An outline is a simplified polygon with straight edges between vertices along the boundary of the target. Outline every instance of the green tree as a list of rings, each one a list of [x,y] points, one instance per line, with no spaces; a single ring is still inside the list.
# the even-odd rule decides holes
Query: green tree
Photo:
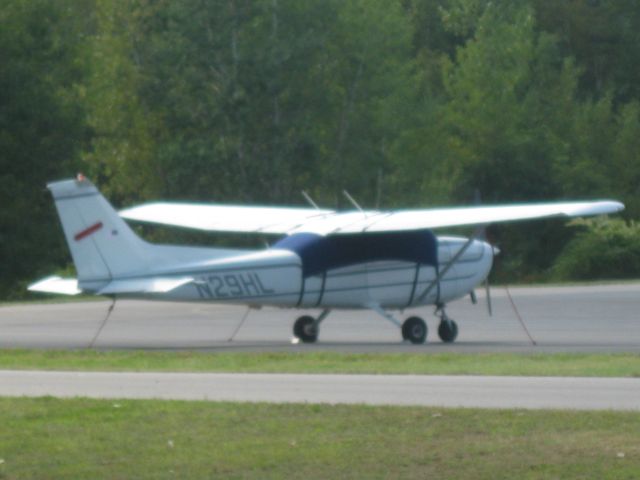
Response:
[[[95,76],[90,96],[93,100],[92,122],[97,133],[89,159],[120,195],[132,198],[143,195],[247,201],[297,201],[301,187],[314,191],[324,201],[336,202],[337,192],[346,187],[370,202],[372,187],[386,161],[385,144],[398,129],[397,110],[411,73],[410,30],[407,17],[397,3],[354,1],[349,2],[266,0],[255,2],[220,0],[212,1],[157,2],[151,5],[135,0],[117,8],[110,2],[100,2],[101,34],[95,39]]]
[[[615,139],[610,151],[610,159],[608,163],[608,174],[612,177],[611,181],[613,185],[611,191],[621,199],[626,204],[626,217],[635,219],[640,218],[640,104],[636,100],[622,106],[616,118],[616,123],[613,129],[615,133]]]
[[[640,226],[633,222],[628,223],[620,219],[591,219],[573,222],[582,228],[563,251],[552,271],[554,278],[563,280],[603,278],[637,278],[640,273]]]
[[[84,44],[91,27],[91,2],[62,0],[58,2],[9,0],[3,4],[0,14],[0,113],[0,227],[0,296],[23,295],[25,283],[61,263],[66,254],[50,197],[45,194],[44,186],[47,181],[72,174],[76,171],[80,151],[85,145],[88,133],[84,121],[82,78],[85,54]]]
[[[128,201],[144,199],[158,190],[162,177],[158,169],[153,168],[155,144],[165,133],[157,116],[143,105],[138,93],[139,86],[142,81],[143,69],[141,54],[141,33],[137,31],[137,20],[145,11],[153,8],[151,4],[144,3],[145,7],[139,14],[134,10],[135,0],[120,1],[106,0],[95,0],[94,12],[96,31],[88,40],[90,54],[87,72],[85,104],[88,111],[87,121],[93,133],[90,146],[82,154],[88,169],[87,174],[100,185],[101,190],[118,205],[125,197]]]
[[[566,1],[544,0],[532,0],[540,29],[554,33],[558,38],[564,57],[573,57],[582,70],[579,89],[582,96],[598,98],[613,94],[614,103],[625,102],[638,98],[640,91],[637,79],[640,74],[640,67],[637,61],[640,51],[640,8],[636,0],[574,0]]]
[[[455,62],[451,62],[444,70],[445,87],[448,98],[442,114],[449,133],[447,140],[450,154],[446,161],[455,179],[453,197],[466,200],[477,187],[489,201],[549,199],[559,191],[550,172],[558,144],[554,127],[562,122],[560,106],[565,98],[572,98],[576,73],[570,62],[563,62],[556,49],[553,38],[536,32],[534,15],[530,8],[489,4],[479,19],[474,38],[458,50]]]

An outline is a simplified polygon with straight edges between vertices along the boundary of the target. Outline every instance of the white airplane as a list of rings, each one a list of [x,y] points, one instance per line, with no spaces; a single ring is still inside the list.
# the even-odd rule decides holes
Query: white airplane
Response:
[[[77,272],[78,280],[49,277],[30,286],[28,290],[72,295],[84,292],[100,295],[178,301],[224,302],[259,307],[264,305],[293,308],[320,308],[323,312],[316,318],[307,315],[297,318],[293,328],[294,336],[304,342],[315,342],[322,322],[332,309],[371,309],[397,325],[404,340],[422,344],[427,336],[427,326],[423,319],[412,315],[401,323],[390,311],[435,304],[441,320],[437,333],[443,342],[454,342],[458,332],[457,324],[445,314],[445,304],[470,293],[487,278],[493,264],[494,248],[480,238],[481,229],[491,223],[542,218],[588,216],[618,212],[625,207],[616,201],[602,201],[391,211],[364,211],[360,209],[344,212],[314,208],[278,208],[176,203],[151,203],[116,212],[90,181],[79,174],[76,179],[60,181],[49,184]],[[137,236],[122,218],[209,231],[278,234],[284,237],[264,250],[239,250],[150,244]],[[435,235],[431,229],[476,225],[476,233],[469,238]]]

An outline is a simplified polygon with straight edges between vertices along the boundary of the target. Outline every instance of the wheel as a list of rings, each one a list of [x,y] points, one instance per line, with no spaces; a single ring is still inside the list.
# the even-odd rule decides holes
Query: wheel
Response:
[[[410,317],[402,324],[402,333],[403,339],[408,340],[412,343],[416,344],[420,344],[425,342],[427,335],[427,326],[425,322],[419,317]]]
[[[318,329],[315,325],[315,319],[310,316],[302,316],[297,319],[294,325],[293,332],[295,337],[299,338],[303,343],[312,343],[316,342],[318,335]]]
[[[458,327],[455,321],[448,319],[450,320],[441,320],[438,329],[438,334],[441,340],[446,343],[450,343],[454,342],[457,337],[458,333]]]

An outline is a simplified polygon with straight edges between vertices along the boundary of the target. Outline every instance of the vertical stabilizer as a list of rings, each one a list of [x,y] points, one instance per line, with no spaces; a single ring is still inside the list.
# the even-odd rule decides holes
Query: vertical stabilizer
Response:
[[[53,196],[66,238],[78,275],[79,282],[108,281],[113,278],[129,275],[142,274],[150,268],[150,258],[149,251],[151,246],[138,237],[122,219],[91,182],[79,175],[78,179],[55,182],[47,185]]]

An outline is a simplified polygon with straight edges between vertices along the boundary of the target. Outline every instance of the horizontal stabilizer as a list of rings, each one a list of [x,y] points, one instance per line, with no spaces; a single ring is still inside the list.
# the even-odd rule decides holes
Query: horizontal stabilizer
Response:
[[[29,286],[27,290],[39,292],[72,295],[76,295],[83,292],[78,287],[77,279],[65,279],[58,276],[50,276]]]
[[[179,287],[194,281],[192,277],[169,278],[163,277],[153,277],[149,278],[144,278],[120,280],[116,280],[112,281],[96,293],[102,295],[117,294],[130,294],[153,293],[166,293]]]

